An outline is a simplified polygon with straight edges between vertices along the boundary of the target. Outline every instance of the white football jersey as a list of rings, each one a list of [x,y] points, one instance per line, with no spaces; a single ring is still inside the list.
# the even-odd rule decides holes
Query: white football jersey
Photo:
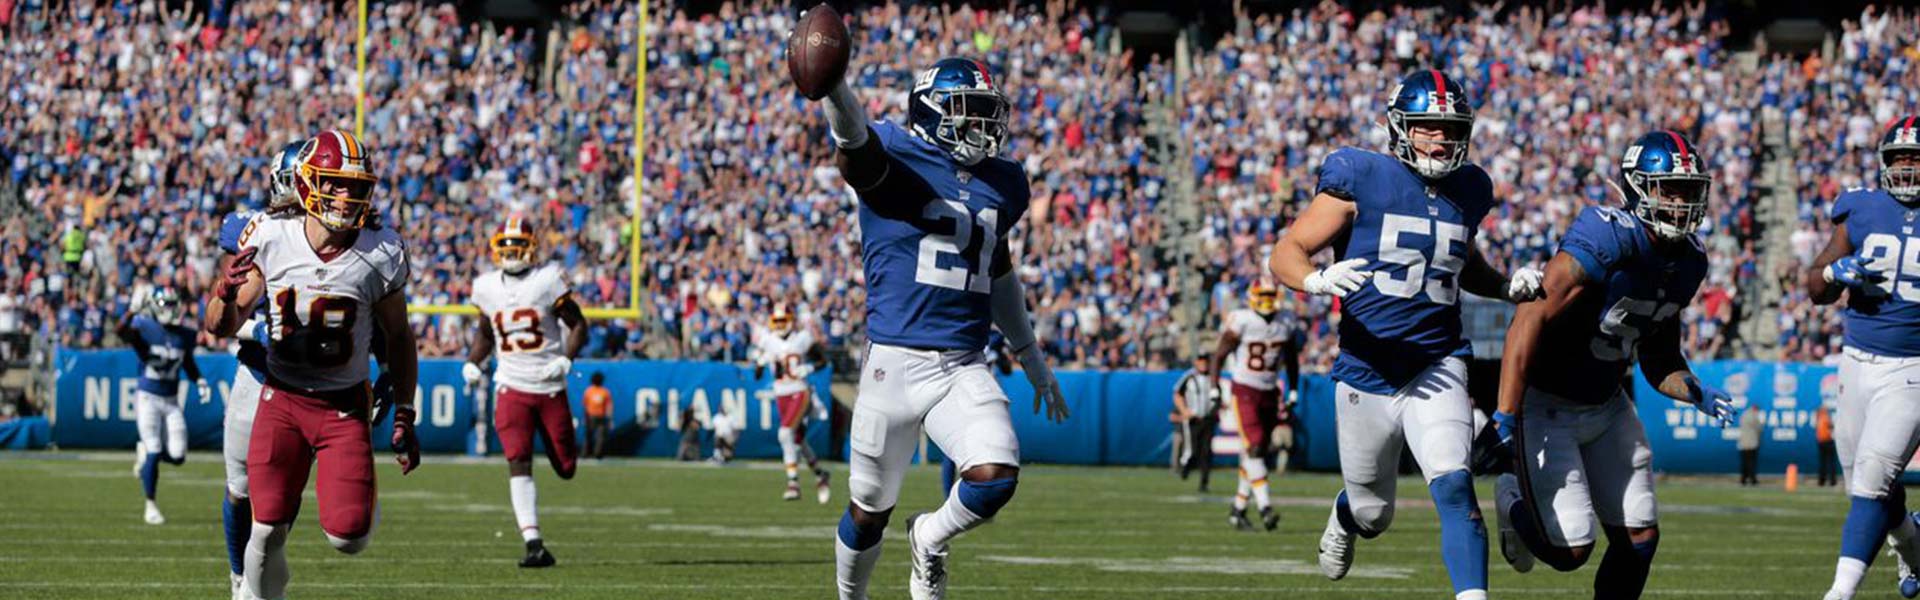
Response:
[[[564,357],[564,330],[555,309],[570,292],[559,267],[552,264],[544,264],[515,277],[497,269],[481,275],[474,281],[471,298],[492,330],[498,364],[494,378],[496,383],[524,392],[547,394],[564,391],[566,387],[565,375],[548,379],[545,374],[551,365]]]
[[[1271,320],[1263,318],[1251,309],[1241,309],[1230,312],[1222,330],[1238,335],[1239,343],[1229,362],[1230,380],[1245,386],[1266,390],[1276,389],[1278,376],[1283,367],[1282,345],[1292,336],[1291,319],[1281,313],[1276,313]]]
[[[757,355],[756,364],[770,366],[775,378],[773,393],[782,396],[806,391],[808,387],[805,378],[813,369],[806,356],[814,344],[812,333],[796,328],[784,337],[774,334],[771,330],[761,329],[756,337],[755,348]]]
[[[263,297],[270,319],[267,367],[272,379],[308,392],[333,391],[364,384],[369,380],[369,350],[376,325],[372,307],[380,300],[406,291],[410,271],[404,245],[394,228],[362,229],[352,247],[328,259],[318,255],[304,236],[304,215],[255,218],[240,235],[238,248],[257,248],[254,260],[266,282]]]

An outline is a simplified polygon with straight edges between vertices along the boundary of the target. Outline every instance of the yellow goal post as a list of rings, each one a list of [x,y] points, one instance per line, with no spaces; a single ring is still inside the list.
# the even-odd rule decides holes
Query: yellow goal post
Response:
[[[635,102],[633,116],[633,186],[627,235],[624,241],[628,246],[629,286],[629,306],[583,307],[583,315],[589,319],[640,319],[643,314],[643,297],[640,235],[642,226],[640,204],[644,193],[645,113],[649,9],[650,0],[640,0],[637,25]],[[358,0],[356,53],[355,112],[354,126],[356,135],[364,137],[365,116],[367,105],[365,89],[367,83],[366,66],[368,35],[368,0]],[[448,315],[479,315],[478,308],[469,304],[409,304],[409,314]]]

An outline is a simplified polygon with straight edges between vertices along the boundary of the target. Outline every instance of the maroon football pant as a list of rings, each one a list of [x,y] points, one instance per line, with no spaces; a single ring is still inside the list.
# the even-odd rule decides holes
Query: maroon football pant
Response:
[[[494,424],[507,460],[511,462],[531,461],[535,432],[542,436],[551,467],[563,479],[570,479],[574,475],[577,464],[578,450],[574,425],[566,392],[562,391],[549,394],[539,394],[520,391],[501,386],[497,395]]]
[[[365,384],[344,390],[310,395],[268,382],[262,395],[249,443],[248,467],[253,516],[255,522],[274,525],[291,524],[296,518],[309,475],[317,461],[315,488],[323,531],[342,540],[363,537],[371,531],[376,505],[376,486],[370,437],[370,398]]]

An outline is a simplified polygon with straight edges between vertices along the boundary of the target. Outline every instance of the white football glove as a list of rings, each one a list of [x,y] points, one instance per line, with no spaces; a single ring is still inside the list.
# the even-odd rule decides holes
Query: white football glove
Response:
[[[543,379],[549,380],[564,379],[571,373],[571,360],[565,357],[558,357],[555,361],[550,363],[543,373]]]
[[[1036,343],[1027,346],[1017,353],[1024,372],[1036,392],[1034,407],[1035,413],[1040,413],[1044,404],[1047,418],[1056,423],[1064,422],[1069,416],[1068,409],[1058,382]]]
[[[1371,271],[1356,270],[1367,263],[1366,259],[1354,258],[1335,263],[1323,269],[1317,270],[1307,275],[1303,283],[1304,290],[1310,294],[1342,297],[1361,288],[1372,275]]]
[[[207,404],[211,402],[213,394],[211,385],[203,379],[197,382],[197,391],[200,404]]]
[[[268,333],[264,330],[265,322],[250,317],[244,321],[234,335],[237,339],[254,341],[264,343],[270,341],[264,334]]]
[[[1542,283],[1544,274],[1541,270],[1530,267],[1522,267],[1517,269],[1512,273],[1506,291],[1509,301],[1516,303],[1530,301],[1544,296],[1544,289]]]
[[[816,419],[824,422],[829,421],[831,415],[825,403],[821,402],[818,398],[814,398],[813,404]]]
[[[476,389],[480,387],[484,380],[485,376],[480,366],[470,362],[465,362],[462,368],[462,376],[466,384],[469,389]]]

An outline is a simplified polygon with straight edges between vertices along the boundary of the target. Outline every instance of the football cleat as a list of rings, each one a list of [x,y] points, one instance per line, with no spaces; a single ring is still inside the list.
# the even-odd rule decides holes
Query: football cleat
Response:
[[[151,525],[161,525],[165,524],[166,520],[156,504],[152,501],[148,500],[145,507],[144,516],[145,522]]]
[[[1920,595],[1920,583],[1912,569],[1904,560],[1899,560],[1897,564],[1898,570],[1898,591],[1902,598],[1912,599]]]
[[[557,563],[554,558],[545,548],[542,540],[537,539],[526,542],[527,554],[517,564],[522,568],[544,568],[553,566]]]
[[[794,501],[799,499],[801,494],[800,488],[797,481],[789,480],[782,495],[782,499],[786,501]]]
[[[231,578],[231,596],[232,600],[251,600],[252,598],[245,584],[244,576],[238,574],[230,574]]]
[[[926,514],[917,513],[909,517],[907,531],[910,547],[911,568],[909,584],[910,595],[913,600],[941,600],[945,598],[947,574],[945,564],[948,554],[946,548],[935,549],[922,547],[914,533],[916,522]]]
[[[1534,567],[1535,559],[1513,526],[1510,509],[1513,504],[1522,500],[1516,476],[1508,472],[1496,478],[1495,487],[1495,506],[1501,553],[1509,565],[1520,573],[1527,573]]]
[[[818,502],[823,505],[829,503],[831,496],[831,492],[830,473],[823,469],[818,469],[816,475],[816,498]]]
[[[1267,531],[1271,532],[1276,530],[1280,521],[1280,515],[1270,507],[1260,509],[1260,513],[1263,525]]]
[[[1230,510],[1228,521],[1230,526],[1239,531],[1253,531],[1254,527],[1250,520],[1246,517],[1245,508]]]
[[[1330,513],[1329,520],[1319,545],[1319,564],[1324,575],[1331,580],[1340,580],[1346,576],[1354,560],[1354,536],[1346,531],[1338,521],[1337,514]]]

